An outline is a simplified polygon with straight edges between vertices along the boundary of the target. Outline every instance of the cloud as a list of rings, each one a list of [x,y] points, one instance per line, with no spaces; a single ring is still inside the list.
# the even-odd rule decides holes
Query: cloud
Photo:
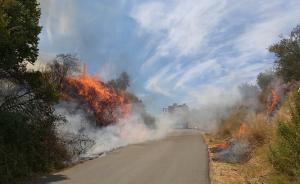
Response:
[[[194,0],[180,1],[176,0],[171,2],[167,1],[163,2],[159,1],[149,2],[144,3],[133,9],[132,16],[137,22],[140,25],[141,29],[148,33],[161,38],[161,40],[156,47],[154,55],[147,60],[144,65],[146,67],[156,62],[161,57],[172,55],[176,57],[189,56],[197,53],[205,43],[205,39],[213,28],[220,22],[224,13],[226,3],[223,1],[213,1],[201,0],[203,1]]]
[[[219,68],[218,62],[217,64],[215,60],[208,60],[208,61],[196,63],[196,64],[191,66],[188,70],[186,70],[176,83],[175,86],[175,88],[182,87],[184,87],[184,84],[191,80],[195,79],[197,77],[211,72],[214,70],[218,70]]]
[[[141,69],[144,70],[153,67],[161,68],[156,72],[152,73],[145,85],[146,90],[168,96],[175,93],[184,93],[191,96],[190,91],[202,92],[198,90],[209,91],[215,90],[227,92],[229,85],[233,88],[243,82],[254,82],[258,73],[270,67],[272,62],[272,56],[267,51],[267,47],[279,39],[278,36],[282,34],[286,35],[299,21],[300,15],[299,10],[300,6],[300,2],[295,0],[283,1],[246,1],[233,3],[229,1],[190,0],[184,1],[173,0],[169,1],[154,1],[142,3],[135,6],[132,11],[131,16],[138,24],[143,34],[149,36],[151,41],[154,42],[154,51],[145,61]],[[214,95],[220,99],[219,93],[210,92],[212,93],[203,93],[210,96]]]
[[[46,31],[46,34],[47,38],[50,42],[50,44],[53,40],[54,34],[64,35],[72,33],[70,30],[74,30],[74,25],[76,20],[73,19],[75,14],[74,9],[74,5],[72,1],[73,0],[52,1],[54,0],[40,0],[39,2],[42,10],[41,23]]]
[[[172,67],[172,65],[169,65],[161,69],[153,76],[147,81],[145,88],[146,90],[159,93],[166,96],[172,96],[169,89],[165,86],[161,85],[168,82],[168,80],[163,80],[164,78],[168,76],[170,71]],[[169,80],[171,79],[170,77]]]
[[[261,4],[263,6],[259,8],[261,13],[260,14],[261,20],[259,19],[255,22],[246,26],[247,27],[246,31],[239,36],[236,41],[235,45],[238,50],[243,53],[248,52],[258,55],[258,54],[262,55],[266,55],[268,47],[279,39],[279,35],[286,35],[290,32],[292,28],[299,24],[300,16],[299,10],[300,8],[300,3],[294,3],[297,1],[287,1],[283,3],[279,3],[279,1],[273,1],[275,2]],[[278,6],[283,6],[286,8],[281,8]]]

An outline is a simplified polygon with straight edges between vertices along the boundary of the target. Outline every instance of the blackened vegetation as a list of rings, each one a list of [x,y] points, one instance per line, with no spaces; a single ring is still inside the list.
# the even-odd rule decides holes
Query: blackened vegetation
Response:
[[[248,161],[250,157],[250,151],[249,142],[246,140],[241,140],[233,139],[235,140],[231,140],[226,147],[215,147],[210,150],[212,151],[210,152],[215,153],[213,158],[211,159],[218,161],[233,163],[242,163]]]
[[[117,79],[108,81],[107,84],[117,90],[119,90],[126,91],[126,90],[130,85],[130,79],[129,75],[125,72],[122,72],[118,78]]]

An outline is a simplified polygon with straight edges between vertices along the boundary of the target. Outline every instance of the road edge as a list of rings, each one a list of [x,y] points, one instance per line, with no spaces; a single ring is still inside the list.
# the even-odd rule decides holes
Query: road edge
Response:
[[[203,132],[202,134],[201,132],[202,139],[203,139],[205,144],[206,144],[207,151],[208,161],[208,168],[209,166],[208,170],[209,169],[208,173],[209,181],[210,184],[214,184],[213,174],[214,172],[212,165],[212,160],[211,155],[208,148],[208,139]]]

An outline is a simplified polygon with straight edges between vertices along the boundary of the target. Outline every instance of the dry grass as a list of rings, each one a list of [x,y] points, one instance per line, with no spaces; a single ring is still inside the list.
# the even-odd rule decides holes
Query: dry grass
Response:
[[[247,139],[250,143],[252,151],[249,162],[238,164],[226,163],[211,161],[212,179],[214,184],[225,184],[229,183],[236,184],[241,184],[245,183],[249,184],[259,184],[266,183],[267,177],[270,173],[272,169],[268,161],[267,154],[269,146],[269,143],[273,134],[274,130],[272,123],[269,123],[267,117],[263,114],[257,114],[245,113],[245,111],[240,112],[236,112],[234,113],[224,121],[225,123],[218,132],[221,133],[221,136],[216,134],[212,135],[207,135],[206,140],[209,146],[210,147],[217,143],[221,143],[224,141],[224,131],[228,129],[232,129],[229,135],[225,137],[236,136],[242,123],[245,123],[245,131],[241,138],[243,139]],[[214,156],[210,153],[211,158]]]
[[[252,150],[250,159],[248,162],[240,164],[223,163],[221,162],[211,161],[212,179],[214,184],[225,184],[230,183],[235,184],[239,184],[243,183],[248,184],[274,184],[278,183],[285,184],[289,183],[294,184],[298,182],[291,183],[288,179],[281,175],[279,175],[273,170],[272,166],[269,162],[268,155],[270,144],[274,141],[277,122],[279,120],[285,121],[290,119],[290,111],[289,111],[292,100],[292,93],[288,93],[286,99],[274,117],[270,119],[263,114],[250,114],[246,111],[242,110],[233,112],[229,117],[224,120],[222,125],[216,134],[206,135],[206,140],[209,146],[210,147],[217,143],[220,143],[232,135],[235,135],[242,123],[247,123],[245,133],[242,138],[248,139],[251,144]],[[209,154],[212,158],[212,153]]]
[[[251,157],[249,161],[245,163],[239,164],[226,163],[222,162],[212,161],[210,162],[211,170],[212,180],[214,184],[260,184],[267,183],[269,175],[272,170],[270,165],[268,161],[267,154],[269,146],[265,143],[256,149],[251,153]],[[220,139],[217,139],[210,135],[206,135],[206,140],[210,148],[214,144],[220,142]],[[210,157],[213,158],[213,153],[209,153]]]
[[[250,142],[251,146],[256,147],[262,145],[267,142],[269,142],[270,138],[273,133],[273,124],[269,122],[268,123],[268,118],[263,114],[257,114],[248,112],[244,110],[240,110],[232,113],[227,119],[223,120],[223,122],[220,126],[219,130],[214,134],[214,137],[221,141],[227,139],[231,137],[240,138],[248,140]],[[236,136],[239,134],[240,128],[243,123],[244,125],[244,129],[245,129],[241,136]]]
[[[248,113],[245,109],[242,108],[240,109],[241,108],[234,110],[229,116],[221,121],[220,126],[217,131],[217,132],[214,133],[216,137],[217,137],[220,139],[225,139],[232,136],[239,128],[241,124],[244,120]]]
[[[235,164],[218,162],[212,160],[211,158],[214,158],[213,154],[209,149],[210,165],[210,174],[211,180],[213,184],[229,184],[227,183],[234,184],[240,184],[244,183],[244,178],[240,175],[239,164]],[[217,144],[222,142],[222,140],[215,137],[214,135],[210,134],[205,134],[204,137],[205,140],[208,145],[208,148],[213,147],[213,145]]]
[[[247,126],[244,137],[246,139],[250,142],[251,146],[255,148],[256,147],[263,145],[265,143],[269,142],[272,134],[273,134],[273,124],[267,122],[267,117],[262,114],[258,114],[260,115],[253,115],[250,117],[248,117]]]

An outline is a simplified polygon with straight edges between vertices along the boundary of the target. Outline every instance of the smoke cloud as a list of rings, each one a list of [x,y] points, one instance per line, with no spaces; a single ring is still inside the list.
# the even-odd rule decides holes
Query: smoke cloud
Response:
[[[59,134],[63,137],[71,134],[75,136],[79,136],[83,135],[93,141],[93,144],[86,151],[81,153],[75,161],[79,159],[94,158],[105,153],[131,144],[135,144],[147,141],[160,139],[165,137],[178,129],[190,128],[199,130],[203,132],[208,132],[216,129],[223,118],[226,118],[237,104],[243,101],[246,95],[251,99],[257,96],[250,91],[246,91],[237,89],[233,89],[231,93],[220,93],[220,99],[224,99],[219,101],[215,99],[204,101],[191,109],[180,109],[180,108],[173,112],[165,112],[156,117],[154,126],[148,126],[143,117],[143,110],[140,109],[140,104],[133,104],[131,113],[126,117],[119,119],[115,123],[102,127],[97,126],[97,122],[92,120],[87,112],[82,109],[80,103],[73,101],[61,101],[55,108],[57,113],[64,115],[66,119],[66,123],[59,123],[57,129]],[[201,100],[202,96],[192,96],[197,100]],[[203,93],[203,95],[207,97],[207,94]]]
[[[59,134],[63,137],[70,134],[77,136],[84,135],[90,139],[94,142],[93,146],[87,150],[84,154],[81,154],[79,159],[83,159],[88,157],[96,157],[103,153],[131,144],[141,143],[149,140],[153,140],[162,138],[168,135],[173,130],[177,128],[183,127],[183,117],[181,113],[171,114],[163,114],[157,118],[155,123],[155,127],[151,127],[147,126],[143,119],[142,115],[138,108],[134,108],[129,117],[121,119],[117,122],[108,126],[104,127],[97,127],[95,122],[90,121],[87,115],[84,111],[79,108],[79,104],[75,102],[69,102],[64,101],[59,103],[56,107],[56,112],[65,116],[66,119],[66,123],[58,123],[57,129]]]

